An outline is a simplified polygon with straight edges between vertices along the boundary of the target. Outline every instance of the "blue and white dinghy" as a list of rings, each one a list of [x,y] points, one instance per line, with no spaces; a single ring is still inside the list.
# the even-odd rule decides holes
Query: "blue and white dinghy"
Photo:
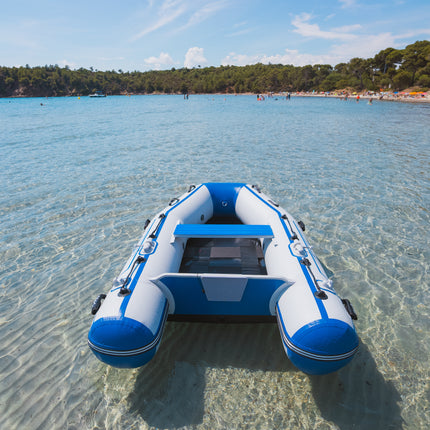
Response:
[[[94,303],[92,311],[95,315],[88,337],[89,346],[101,361],[116,367],[140,367],[152,359],[160,344],[166,319],[201,320],[210,319],[248,321],[277,320],[284,349],[294,365],[308,374],[325,374],[338,370],[351,360],[358,348],[358,338],[352,320],[357,318],[348,300],[341,300],[332,288],[332,284],[304,236],[305,227],[255,186],[239,183],[206,183],[190,187],[187,193],[176,199],[146,224],[143,236],[107,295],[100,295]]]

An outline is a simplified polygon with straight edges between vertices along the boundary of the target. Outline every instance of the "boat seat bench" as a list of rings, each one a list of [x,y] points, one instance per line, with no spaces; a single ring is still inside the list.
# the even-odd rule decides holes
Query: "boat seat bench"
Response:
[[[274,236],[270,225],[257,225],[235,224],[178,224],[175,229],[174,234],[175,237],[191,238],[273,238]]]

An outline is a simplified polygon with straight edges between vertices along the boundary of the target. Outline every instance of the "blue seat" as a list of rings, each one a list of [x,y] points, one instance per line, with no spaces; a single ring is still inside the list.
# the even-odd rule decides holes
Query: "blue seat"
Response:
[[[195,238],[273,238],[274,236],[270,225],[256,225],[234,224],[178,224],[175,229],[174,234],[175,237]]]

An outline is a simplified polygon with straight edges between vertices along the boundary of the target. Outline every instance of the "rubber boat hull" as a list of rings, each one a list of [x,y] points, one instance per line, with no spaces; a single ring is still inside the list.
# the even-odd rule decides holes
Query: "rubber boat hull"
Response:
[[[297,368],[309,374],[324,374],[336,371],[350,362],[358,348],[358,338],[351,318],[352,312],[337,295],[321,264],[313,252],[304,234],[304,226],[256,187],[241,183],[207,183],[192,187],[180,197],[173,200],[145,226],[144,234],[107,295],[97,299],[93,308],[94,318],[88,337],[89,346],[100,361],[112,366],[129,368],[143,366],[153,358],[160,344],[165,324],[166,318],[191,320],[208,319],[265,320],[276,319],[286,354]]]

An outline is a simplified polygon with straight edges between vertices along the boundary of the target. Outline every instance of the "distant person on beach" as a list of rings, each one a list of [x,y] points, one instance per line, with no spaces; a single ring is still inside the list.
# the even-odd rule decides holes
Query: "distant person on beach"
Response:
[[[357,104],[358,103],[360,99],[360,95],[357,95],[356,100]]]

